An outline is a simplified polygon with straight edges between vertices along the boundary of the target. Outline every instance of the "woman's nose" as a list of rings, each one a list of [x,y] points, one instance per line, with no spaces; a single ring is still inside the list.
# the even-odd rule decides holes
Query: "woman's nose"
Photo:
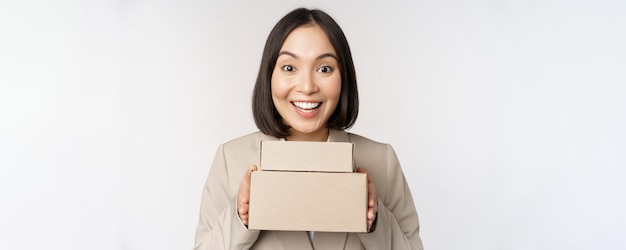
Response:
[[[297,86],[297,91],[301,92],[305,94],[310,94],[314,93],[318,91],[318,88],[315,82],[315,81],[314,77],[312,73],[302,73],[299,79]]]

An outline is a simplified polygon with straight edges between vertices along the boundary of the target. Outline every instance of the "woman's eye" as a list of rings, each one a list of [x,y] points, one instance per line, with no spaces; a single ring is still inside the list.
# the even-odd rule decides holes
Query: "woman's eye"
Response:
[[[290,65],[284,65],[283,67],[282,65],[282,70],[287,72],[291,72],[295,71],[294,67]]]
[[[329,66],[323,66],[319,67],[317,71],[323,73],[329,73],[333,71],[333,69]]]

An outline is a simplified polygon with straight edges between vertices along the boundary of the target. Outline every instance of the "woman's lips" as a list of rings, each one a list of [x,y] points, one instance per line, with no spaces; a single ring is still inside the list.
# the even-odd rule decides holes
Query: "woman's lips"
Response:
[[[295,109],[299,115],[305,118],[313,117],[317,112],[322,103],[323,102],[311,102],[295,101],[290,103],[295,107]]]
[[[297,108],[304,111],[305,112],[311,112],[316,109],[321,105],[321,102],[304,102],[297,101],[291,103]]]

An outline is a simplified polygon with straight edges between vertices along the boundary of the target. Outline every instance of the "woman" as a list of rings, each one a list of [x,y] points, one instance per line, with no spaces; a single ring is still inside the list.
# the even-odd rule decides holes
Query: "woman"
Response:
[[[419,234],[419,223],[411,195],[395,153],[390,145],[377,142],[343,131],[353,125],[358,113],[358,96],[355,72],[350,50],[346,38],[337,23],[323,11],[300,8],[289,13],[278,22],[271,32],[266,43],[253,95],[253,113],[256,124],[260,131],[228,142],[220,146],[216,155],[203,191],[199,223],[197,228],[195,249],[423,249]],[[355,145],[354,154],[357,172],[368,173],[368,233],[342,233],[291,231],[263,231],[247,229],[251,171],[256,170],[259,163],[260,140],[282,140],[291,141],[328,141],[351,142]]]

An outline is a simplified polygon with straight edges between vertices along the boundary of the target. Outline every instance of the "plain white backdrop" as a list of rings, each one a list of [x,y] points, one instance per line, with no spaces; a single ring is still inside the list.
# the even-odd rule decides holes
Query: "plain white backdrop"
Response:
[[[358,76],[361,101],[360,117],[351,131],[393,145],[399,156],[421,219],[421,235],[426,249],[448,250],[467,249],[626,249],[626,43],[626,3],[622,1],[506,1],[333,1],[178,1],[113,0],[107,1],[2,1],[0,11],[0,249],[190,249],[193,244],[201,191],[217,145],[256,130],[252,119],[250,99],[265,39],[276,21],[295,7],[320,7],[332,15],[343,28],[351,45]]]

